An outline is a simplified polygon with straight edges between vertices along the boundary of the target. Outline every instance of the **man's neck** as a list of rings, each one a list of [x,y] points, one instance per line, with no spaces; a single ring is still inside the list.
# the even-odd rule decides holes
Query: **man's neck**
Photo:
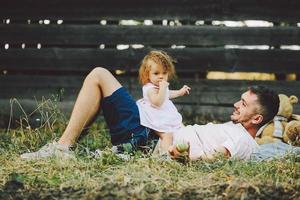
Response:
[[[241,123],[242,125],[253,138],[257,137],[256,136],[256,134],[258,130],[258,128],[254,125],[250,123]]]
[[[251,124],[247,124],[239,122],[237,122],[231,121],[234,123],[240,123],[246,130],[250,135],[251,136],[254,138],[256,137],[256,134],[259,129]]]
[[[256,127],[245,127],[248,133],[254,138],[256,137],[256,134],[258,130]]]

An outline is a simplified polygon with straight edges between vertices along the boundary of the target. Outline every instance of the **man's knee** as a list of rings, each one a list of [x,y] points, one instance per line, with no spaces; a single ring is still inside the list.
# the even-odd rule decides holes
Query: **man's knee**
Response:
[[[93,69],[87,76],[85,80],[88,81],[98,82],[102,79],[104,78],[102,77],[108,77],[106,76],[111,75],[110,71],[105,68],[101,67],[97,67]]]
[[[108,76],[106,75],[111,74],[111,72],[105,68],[101,67],[97,67],[93,69],[90,73],[90,75],[98,77],[104,76]]]
[[[86,78],[85,80],[85,84],[93,85],[97,85],[101,90],[104,97],[110,95],[119,88],[122,86],[110,71],[106,69],[101,67],[97,67],[92,70]]]

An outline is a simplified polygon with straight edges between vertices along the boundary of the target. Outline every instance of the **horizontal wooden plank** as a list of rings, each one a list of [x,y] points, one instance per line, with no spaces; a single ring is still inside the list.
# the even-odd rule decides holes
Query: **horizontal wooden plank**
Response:
[[[232,106],[232,104],[240,98],[241,93],[248,89],[246,88],[251,85],[263,85],[273,89],[279,93],[283,93],[289,95],[295,95],[300,97],[300,81],[260,81],[238,80],[226,80],[184,79],[180,79],[171,81],[171,89],[179,89],[185,84],[189,85],[192,88],[191,95],[175,99],[178,104],[212,105]],[[26,99],[39,99],[43,96],[47,98],[53,97],[53,95],[63,95],[58,99],[62,101],[69,100],[74,100],[76,97],[83,82],[84,78],[83,76],[43,76],[37,75],[31,76],[27,75],[2,75],[0,78],[0,89],[1,99],[17,98]],[[141,87],[136,77],[130,77],[117,76],[117,78],[130,92],[136,99],[142,98]]]
[[[0,44],[20,44],[25,43],[26,45],[39,43],[43,45],[61,46],[68,45],[96,45],[105,44],[109,45],[124,44],[162,45],[168,45],[170,46],[174,44],[179,45],[199,46],[220,45],[300,45],[300,27],[233,27],[199,26],[160,26],[156,25],[152,26],[127,26],[109,25],[105,26],[97,25],[42,25],[32,24],[28,25],[4,24],[0,25]]]
[[[0,128],[6,128],[10,125],[11,128],[20,126],[20,119],[23,119],[23,125],[26,126],[30,125],[32,128],[40,126],[41,122],[45,122],[45,113],[48,112],[48,117],[56,117],[55,113],[61,112],[67,119],[70,115],[72,108],[74,105],[74,101],[55,102],[50,100],[38,101],[25,99],[16,99],[11,101],[6,99],[0,99],[0,107],[4,109],[0,109]],[[232,108],[219,106],[218,107],[212,106],[177,105],[178,110],[182,114],[183,118],[185,124],[203,123],[209,121],[215,121],[224,122],[229,120],[233,109]],[[98,120],[104,120],[101,111],[98,116]],[[54,114],[54,116],[50,115]]]
[[[300,17],[300,11],[299,13],[300,3],[298,0],[291,0],[287,1],[281,0],[276,1],[270,0],[258,1],[260,0],[233,0],[229,1],[209,0],[203,0],[200,2],[197,0],[166,0],[162,1],[158,0],[128,0],[124,1],[120,0],[91,0],[87,2],[82,0],[55,0],[49,1],[21,0],[1,0],[0,14],[0,18],[21,19],[61,19],[82,20],[111,19],[115,20],[122,19],[162,19],[209,20],[215,19],[222,20],[230,20],[257,19],[275,21],[298,21]]]
[[[15,99],[11,100],[5,99],[0,99],[0,105],[2,109],[0,111],[0,119],[2,118],[8,119],[11,114],[11,110],[13,107],[13,116],[15,119],[19,119],[19,116],[27,114],[28,115],[32,113],[36,118],[39,113],[35,110],[39,107],[49,108],[53,110],[57,107],[59,109],[67,116],[69,116],[72,109],[74,105],[75,101],[70,101],[56,102],[50,99],[39,100],[39,101],[31,99]],[[206,120],[229,121],[230,119],[230,115],[233,111],[233,107],[224,106],[220,105],[186,105],[175,103],[178,110],[184,117],[184,122],[189,121],[194,123],[198,120],[206,119]],[[294,106],[294,113],[300,114],[300,108],[299,104]],[[0,120],[0,128],[4,128],[1,125],[2,121]]]
[[[7,128],[11,118],[11,127],[18,127],[21,125],[17,122],[26,115],[31,127],[36,127],[40,126],[41,118],[41,112],[36,108],[43,108],[45,113],[46,108],[48,107],[50,115],[54,112],[61,111],[68,119],[75,101],[59,102],[44,101],[44,103],[33,101],[35,100],[22,100],[11,102],[8,100],[0,100],[0,106],[5,109],[0,110],[0,128]],[[230,120],[230,116],[233,111],[232,107],[217,106],[197,105],[177,105],[178,110],[182,115],[184,124],[196,124],[194,123],[202,124],[208,122],[225,122]],[[294,107],[295,113],[300,113],[300,108],[298,105]],[[104,121],[101,111],[97,118]],[[13,111],[11,116],[11,106]],[[24,125],[27,126],[26,122]]]
[[[40,113],[35,109],[43,102],[48,99],[51,99],[43,108],[51,107],[52,110],[57,106],[67,115],[69,115],[84,78],[83,76],[41,76],[37,75],[33,76],[11,75],[2,75],[0,78],[0,128],[7,126],[9,117],[12,109],[15,120],[26,113],[28,115],[35,111],[31,116],[32,123],[37,123],[36,119],[40,119]],[[283,93],[289,95],[295,95],[300,97],[300,81],[267,81],[221,80],[206,80],[180,79],[171,82],[171,87],[174,89],[180,88],[183,84],[187,84],[192,87],[191,95],[174,99],[175,104],[187,123],[194,123],[201,122],[206,120],[227,121],[233,109],[233,103],[239,100],[242,93],[251,85],[263,85],[273,89],[279,93]],[[133,95],[135,99],[141,98],[141,87],[137,82],[137,78],[118,77],[118,79],[129,91]],[[300,104],[294,105],[294,113],[300,114]],[[17,99],[11,101],[12,97]]]
[[[44,123],[46,118],[50,120],[57,120],[58,112],[62,112],[63,116],[69,117],[71,111],[74,104],[74,101],[55,102],[55,101],[48,99],[41,100],[37,101],[32,99],[15,99],[11,100],[5,99],[0,99],[0,108],[1,106],[0,115],[0,128],[9,128],[20,127],[20,121],[22,118],[23,126],[27,127],[30,125],[32,128],[41,126],[41,122]]]
[[[0,49],[0,70],[4,70],[8,73],[15,71],[21,72],[28,71],[32,71],[32,73],[43,73],[56,72],[64,73],[81,72],[86,73],[96,66],[104,66],[113,70],[121,69],[130,72],[137,72],[139,64],[143,57],[149,52],[150,48],[134,49],[130,48],[125,50],[109,49],[75,48],[77,49],[67,48],[18,49],[10,48],[8,49]],[[185,72],[189,72],[193,73],[198,72],[216,71],[235,72],[262,72],[285,73],[299,72],[300,60],[300,51],[275,49],[269,50],[230,49],[218,48],[191,48],[177,49],[167,48],[163,49],[177,60],[176,68],[178,73]]]

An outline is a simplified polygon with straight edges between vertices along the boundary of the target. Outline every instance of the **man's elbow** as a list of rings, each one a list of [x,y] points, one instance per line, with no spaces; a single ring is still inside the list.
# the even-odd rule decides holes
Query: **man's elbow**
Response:
[[[227,148],[223,147],[221,152],[219,153],[222,153],[226,158],[230,158],[231,157],[231,153],[230,152]]]
[[[216,149],[214,153],[206,153],[200,156],[200,160],[201,159],[207,162],[213,162],[219,159],[225,159],[223,158],[227,159],[231,157],[230,151],[226,148],[224,147],[220,147],[222,148]]]

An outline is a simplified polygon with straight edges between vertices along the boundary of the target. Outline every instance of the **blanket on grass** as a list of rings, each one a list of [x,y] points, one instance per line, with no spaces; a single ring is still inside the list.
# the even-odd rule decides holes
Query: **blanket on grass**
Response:
[[[277,142],[273,143],[267,144],[260,145],[260,146],[257,152],[256,152],[251,155],[251,159],[254,160],[262,161],[265,160],[271,160],[271,159],[283,157],[289,154],[300,154],[300,147],[298,147],[292,146],[282,142]]]

